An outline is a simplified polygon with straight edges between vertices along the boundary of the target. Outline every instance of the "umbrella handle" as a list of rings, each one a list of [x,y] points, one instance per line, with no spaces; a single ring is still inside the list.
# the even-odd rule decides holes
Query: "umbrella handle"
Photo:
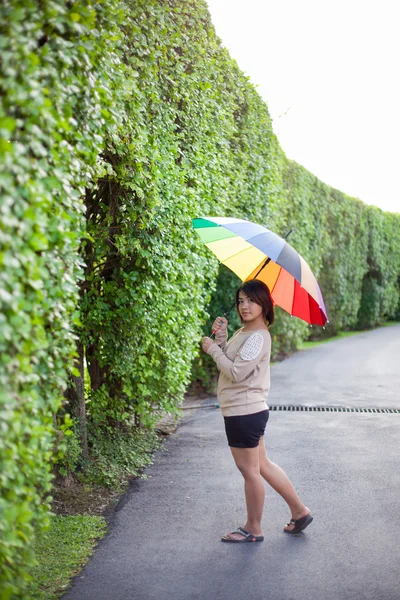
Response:
[[[236,305],[236,303],[235,301],[231,307],[230,307],[228,311],[224,312],[223,316],[225,319]],[[209,337],[212,338],[212,336],[215,336],[216,331],[215,333],[213,330]],[[222,321],[220,321],[220,324],[222,324]]]

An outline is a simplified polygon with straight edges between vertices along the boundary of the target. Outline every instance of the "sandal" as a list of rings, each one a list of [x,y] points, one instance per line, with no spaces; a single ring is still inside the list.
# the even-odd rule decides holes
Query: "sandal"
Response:
[[[243,539],[234,539],[223,536],[220,541],[231,543],[235,543],[256,542],[260,542],[264,541],[264,536],[256,536],[240,527],[239,526],[237,530],[226,535],[231,535],[235,533],[238,533],[243,536]]]
[[[302,531],[313,521],[313,517],[309,514],[301,518],[296,520],[292,518],[288,524],[287,525],[287,526],[294,525],[294,528],[290,530],[284,529],[285,532],[290,534],[294,534],[298,533]]]

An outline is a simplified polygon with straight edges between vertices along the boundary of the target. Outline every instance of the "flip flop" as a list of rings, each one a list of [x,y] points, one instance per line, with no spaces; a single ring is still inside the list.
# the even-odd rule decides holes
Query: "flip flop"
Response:
[[[287,525],[287,526],[294,525],[294,529],[288,530],[284,529],[285,532],[289,534],[294,534],[298,533],[302,531],[313,521],[313,517],[309,514],[301,518],[296,520],[292,518],[288,524]]]
[[[256,542],[260,542],[264,541],[264,536],[256,536],[240,527],[235,531],[230,533],[229,535],[236,533],[238,533],[243,536],[243,539],[234,539],[223,536],[221,539],[221,541],[229,543],[237,543]]]

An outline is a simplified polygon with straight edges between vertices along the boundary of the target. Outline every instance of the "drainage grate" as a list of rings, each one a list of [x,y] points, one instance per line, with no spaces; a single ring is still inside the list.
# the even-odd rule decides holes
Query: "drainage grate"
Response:
[[[382,408],[354,408],[346,407],[324,406],[274,405],[270,405],[269,408],[272,411],[285,411],[320,412],[334,412],[357,413],[396,414],[400,414],[400,409]],[[182,410],[187,410],[211,408],[214,409],[220,406],[213,400],[202,404],[182,406]]]
[[[343,407],[321,406],[304,406],[282,405],[273,405],[268,407],[272,411],[294,411],[317,412],[330,412],[363,413],[379,413],[396,414],[400,414],[400,409],[380,408],[353,408]]]

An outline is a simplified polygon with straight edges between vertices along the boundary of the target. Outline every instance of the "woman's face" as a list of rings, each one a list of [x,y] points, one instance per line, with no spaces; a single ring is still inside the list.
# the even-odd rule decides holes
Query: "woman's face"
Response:
[[[263,312],[262,307],[253,300],[246,295],[243,291],[240,291],[238,298],[238,308],[239,314],[241,318],[244,323],[249,323],[261,317]]]

